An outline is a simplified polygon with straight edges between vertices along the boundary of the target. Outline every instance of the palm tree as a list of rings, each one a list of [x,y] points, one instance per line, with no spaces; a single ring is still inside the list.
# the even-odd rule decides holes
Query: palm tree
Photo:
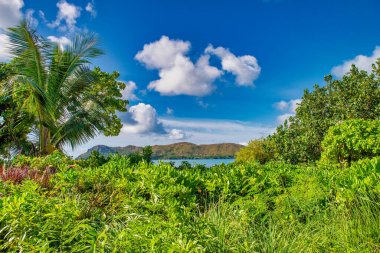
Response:
[[[40,36],[24,20],[19,26],[9,29],[10,46],[11,52],[15,57],[13,61],[17,74],[12,77],[9,82],[12,89],[17,91],[17,97],[23,100],[21,105],[22,109],[34,117],[38,148],[41,155],[47,154],[56,149],[61,149],[66,145],[76,146],[85,142],[94,137],[106,125],[100,115],[104,114],[105,107],[100,99],[92,93],[93,85],[97,82],[97,78],[93,71],[89,69],[90,60],[103,52],[96,47],[97,40],[94,35],[79,35],[73,38],[67,47],[63,48],[46,40]]]

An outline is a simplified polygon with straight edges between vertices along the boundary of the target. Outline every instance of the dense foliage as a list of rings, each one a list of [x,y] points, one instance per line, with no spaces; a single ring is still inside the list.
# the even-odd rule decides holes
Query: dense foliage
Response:
[[[274,134],[264,139],[252,141],[238,153],[236,163],[218,165],[210,168],[185,162],[177,167],[170,163],[152,164],[151,159],[156,153],[202,156],[206,151],[213,154],[229,154],[232,150],[241,149],[239,145],[226,144],[197,146],[189,143],[141,148],[131,147],[134,151],[123,157],[107,146],[99,146],[100,150],[112,155],[106,157],[96,150],[85,160],[72,160],[60,152],[64,145],[79,145],[99,133],[106,135],[117,135],[123,125],[115,113],[125,110],[127,101],[123,100],[120,91],[126,86],[117,80],[118,73],[106,73],[97,68],[89,69],[90,59],[100,54],[93,36],[76,36],[66,49],[52,44],[36,34],[25,22],[8,32],[15,58],[10,64],[0,64],[0,153],[5,159],[0,164],[0,252],[11,252],[380,252],[380,146],[378,141],[380,136],[380,61],[374,66],[371,75],[352,66],[351,72],[338,81],[327,75],[325,87],[315,86],[313,91],[306,90],[294,117],[290,117]],[[20,155],[10,158],[11,150],[16,150]],[[36,142],[30,138],[35,133]]]
[[[334,126],[329,129],[322,143],[322,147],[323,149],[321,162],[326,162],[330,164],[338,163],[344,166],[350,165],[352,161],[356,161],[367,157],[370,158],[380,155],[380,120],[376,120],[368,121],[360,119],[348,120]]]
[[[264,164],[269,161],[274,159],[273,145],[270,140],[262,139],[258,139],[260,140],[253,140],[248,143],[247,147],[241,149],[236,155],[236,161],[240,162],[251,161],[256,161],[262,164]]]
[[[58,153],[42,158],[19,157],[7,171],[25,168],[44,171],[44,165],[50,169],[48,180],[42,180],[42,176],[26,177],[14,182],[12,176],[0,183],[0,250],[32,252],[51,251],[92,252],[286,252],[375,252],[380,250],[379,217],[380,171],[380,159],[364,160],[355,163],[345,170],[295,166],[282,163],[269,163],[262,165],[255,163],[244,163],[215,166],[208,169],[202,166],[176,168],[166,163],[156,165],[143,162],[134,165],[127,157],[112,156],[109,161],[100,166],[88,166],[68,159]]]
[[[296,110],[296,114],[279,126],[274,134],[266,138],[270,146],[270,153],[274,153],[274,159],[283,161],[294,164],[307,163],[313,163],[321,158],[322,148],[322,142],[329,128],[345,120],[356,119],[372,120],[379,119],[380,115],[380,59],[373,67],[372,73],[361,71],[356,67],[352,66],[351,71],[340,80],[334,80],[331,75],[325,77],[326,85],[322,87],[315,85],[313,91],[305,90],[301,102]],[[255,152],[251,146],[248,145],[246,153]]]
[[[117,111],[126,111],[127,101],[122,99],[121,90],[125,88],[125,84],[117,81],[118,76],[117,72],[111,74],[103,72],[98,68],[89,69],[90,60],[102,53],[96,46],[96,38],[92,35],[84,35],[73,37],[70,44],[63,48],[38,35],[27,23],[23,22],[19,26],[9,29],[10,49],[14,58],[10,64],[0,64],[0,98],[1,128],[0,133],[2,154],[13,148],[18,152],[40,154],[48,154],[67,145],[74,146],[85,142],[99,133],[107,135],[117,135],[122,127],[120,120],[116,115]],[[35,138],[26,138],[27,134]],[[21,145],[28,141],[28,145]]]

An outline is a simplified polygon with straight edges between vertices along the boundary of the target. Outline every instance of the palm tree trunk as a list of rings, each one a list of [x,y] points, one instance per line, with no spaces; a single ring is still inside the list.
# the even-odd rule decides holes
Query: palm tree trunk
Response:
[[[40,146],[40,155],[46,155],[52,152],[51,143],[50,138],[51,140],[51,137],[50,130],[41,124],[40,125],[40,134],[39,138]]]

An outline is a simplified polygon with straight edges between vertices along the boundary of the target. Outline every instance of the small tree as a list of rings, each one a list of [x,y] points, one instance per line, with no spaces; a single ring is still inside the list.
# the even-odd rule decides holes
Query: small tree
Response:
[[[142,156],[145,161],[149,163],[151,162],[151,158],[153,153],[152,147],[151,146],[147,146],[143,148],[142,151]]]
[[[322,151],[321,163],[330,163],[335,164],[339,163],[343,167],[350,166],[351,162],[366,158],[371,158],[380,155],[380,120],[370,120],[356,119],[342,122],[332,127],[330,127],[322,143],[323,153]]]
[[[257,140],[251,140],[247,146],[242,148],[236,155],[236,161],[240,162],[251,161],[257,161],[262,164],[263,164],[272,159],[274,155],[274,152],[273,147],[270,140],[261,139]]]

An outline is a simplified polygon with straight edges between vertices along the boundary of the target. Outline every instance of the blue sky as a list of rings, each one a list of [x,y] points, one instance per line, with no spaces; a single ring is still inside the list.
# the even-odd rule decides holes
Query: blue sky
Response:
[[[378,23],[380,1],[336,0],[256,0],[182,1],[164,0],[160,1],[72,0],[61,1],[45,0],[0,0],[0,30],[26,16],[32,17],[39,32],[53,40],[65,44],[73,33],[88,31],[98,33],[101,47],[107,52],[93,63],[108,71],[120,71],[120,79],[128,84],[124,95],[130,99],[129,112],[121,116],[125,125],[118,137],[106,138],[101,136],[69,153],[75,155],[96,144],[104,144],[113,146],[158,144],[185,141],[200,143],[235,142],[241,143],[270,134],[279,123],[293,113],[305,88],[310,88],[316,83],[323,84],[323,76],[331,72],[339,79],[351,63],[355,63],[367,71],[376,58],[380,56],[380,31]],[[9,58],[1,47],[6,39],[0,33],[0,60]]]

